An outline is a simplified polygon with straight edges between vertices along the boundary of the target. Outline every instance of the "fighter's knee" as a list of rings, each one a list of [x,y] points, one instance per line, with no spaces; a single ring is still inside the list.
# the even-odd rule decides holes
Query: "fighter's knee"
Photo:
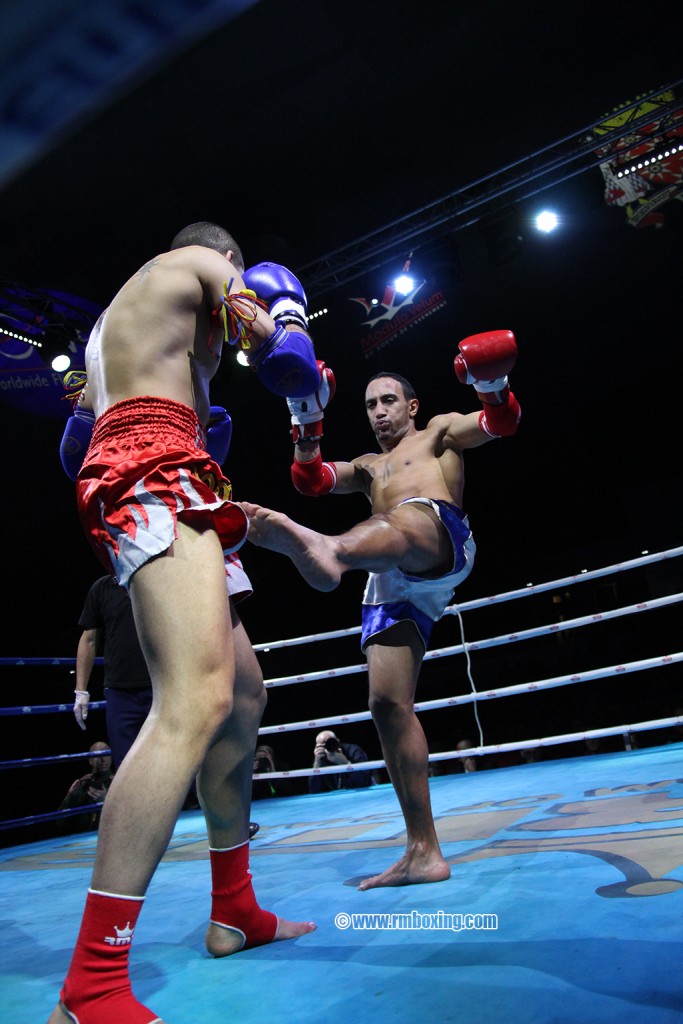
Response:
[[[222,694],[207,712],[216,727],[219,727],[230,718],[233,713],[235,704],[232,694]]]
[[[236,723],[239,722],[240,727],[252,731],[257,729],[262,719],[265,710],[266,702],[265,689],[263,693],[243,695],[236,697],[232,715],[230,720]]]
[[[211,698],[208,694],[198,694],[195,698],[183,706],[179,705],[173,709],[175,720],[175,727],[180,734],[184,732],[187,736],[196,735],[204,737],[216,735],[230,718],[234,708],[234,702],[231,693],[214,694]]]
[[[267,693],[261,675],[257,680],[253,680],[247,685],[243,685],[238,674],[234,691],[234,699],[233,716],[237,716],[244,721],[253,721],[260,722],[267,704]]]
[[[404,703],[393,695],[387,692],[371,690],[369,696],[369,709],[374,720],[388,717],[404,709]]]

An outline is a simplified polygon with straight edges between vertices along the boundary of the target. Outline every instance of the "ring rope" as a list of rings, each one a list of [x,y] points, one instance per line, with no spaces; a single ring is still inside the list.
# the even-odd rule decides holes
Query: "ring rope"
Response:
[[[86,804],[73,808],[67,808],[60,811],[52,811],[17,819],[0,821],[0,830],[4,830],[16,827],[44,822],[51,820],[92,814],[103,807],[103,802]]]
[[[683,662],[683,651],[674,654],[650,658],[582,672],[553,677],[547,679],[479,692],[469,693],[414,704],[414,711],[421,712],[504,697],[539,691],[591,680],[607,678]],[[264,727],[259,728],[259,735],[268,735],[310,728],[319,728],[331,725],[363,721],[371,719],[371,711],[365,710],[360,712]]]
[[[76,662],[75,656],[71,656],[66,658],[44,657],[0,657],[0,666],[8,667],[41,666],[46,666],[57,667],[62,666],[67,667],[74,666]],[[101,666],[105,663],[103,656],[97,656],[92,664]]]
[[[580,617],[545,626],[428,652],[425,661],[465,652],[468,663],[468,673],[472,687],[472,693],[414,704],[416,712],[469,703],[474,703],[475,714],[478,701],[525,693],[677,663],[683,660],[683,652],[644,660],[477,693],[469,669],[469,652],[533,637],[537,637],[666,606],[683,600],[683,594],[676,594],[613,610]],[[466,751],[447,751],[429,755],[429,762],[561,744],[593,737],[597,738],[661,728],[683,724],[681,715],[668,718],[501,744],[485,745],[480,727],[481,745]],[[443,614],[458,614],[463,637],[461,612],[549,590],[683,555],[683,546],[673,549],[569,577],[451,606]],[[259,779],[283,778],[368,770],[385,766],[383,759],[351,765],[299,769],[257,775]],[[366,720],[371,717],[369,710],[357,713],[277,726],[261,727],[259,736],[324,725]],[[329,678],[367,671],[367,665],[363,664],[264,681],[266,687]],[[325,633],[256,645],[253,650],[266,652],[273,649],[358,634],[360,626]],[[0,762],[0,769],[82,759],[88,755],[82,753]],[[76,658],[0,658],[0,665],[73,665]],[[0,715],[71,711],[71,704],[0,708]],[[9,822],[0,822],[0,829],[82,812],[82,807],[64,812],[51,812]],[[107,706],[105,701],[90,704],[92,710]],[[95,664],[104,662],[99,657]]]
[[[683,724],[683,716],[674,716],[665,718],[577,732],[506,743],[485,745],[464,750],[453,750],[429,755],[429,762],[453,759],[459,760],[465,756],[503,753],[532,748],[541,748],[578,741],[589,738],[599,738],[658,729]],[[269,773],[261,773],[253,778],[260,780],[312,776],[357,771],[369,771],[386,766],[384,760],[372,760],[347,765],[300,769]]]
[[[0,717],[13,715],[59,713],[67,711],[73,712],[73,703],[68,704],[50,705],[19,706],[0,708]],[[106,701],[91,701],[88,706],[89,711],[104,709],[106,706]]]
[[[666,551],[646,555],[624,562],[593,570],[586,570],[578,574],[540,584],[528,584],[526,587],[483,598],[476,599],[457,605],[452,605],[447,608],[444,614],[455,614],[459,611],[467,611],[486,606],[549,591],[561,587],[583,582],[637,568],[659,561],[663,561],[683,555],[683,545]]]
[[[641,556],[637,558],[594,570],[586,570],[579,574],[540,584],[530,584],[525,587],[503,593],[448,606],[443,615],[450,615],[516,599],[583,582],[611,574],[626,571],[659,561],[663,561],[683,555],[683,545],[665,551]],[[253,645],[256,652],[270,652],[271,650],[323,640],[340,638],[360,633],[362,626],[356,626],[338,630]]]
[[[636,568],[658,561],[663,561],[683,555],[683,545],[666,551],[645,555],[628,561],[539,584],[530,584],[522,588],[450,606],[445,609],[444,615],[449,615],[524,597],[569,585]],[[360,625],[337,630],[282,640],[253,644],[254,651],[267,653],[276,649],[330,639],[334,639],[358,634],[362,631]],[[0,666],[75,666],[75,657],[65,658],[38,657],[34,658],[10,657],[0,657]],[[99,657],[95,658],[95,665],[103,665],[103,658]],[[293,681],[299,681],[299,677],[292,677]],[[433,657],[439,652],[432,652]]]
[[[469,651],[476,651],[517,641],[543,636],[552,635],[565,630],[586,626],[623,616],[657,609],[683,600],[683,592],[621,608],[567,620],[510,634],[505,634],[490,638],[438,649],[425,654],[423,660],[427,661]],[[322,671],[275,678],[263,681],[267,688],[303,682],[308,682],[367,671],[367,663],[357,665],[345,666]]]
[[[426,653],[423,660],[427,661],[469,651],[479,651],[492,647],[541,636],[553,635],[559,632],[607,621],[626,615],[635,614],[653,610],[683,601],[683,593],[678,593],[620,608],[562,621],[539,627],[485,639],[438,649]],[[307,682],[318,681],[367,671],[367,663],[362,663],[320,671],[264,680],[264,687],[269,688]],[[50,710],[60,711],[71,710],[71,705],[50,705],[0,708],[0,716],[35,713],[46,713]],[[92,706],[101,706],[104,702],[95,702]]]
[[[646,555],[627,561],[540,584],[530,584],[525,587],[503,593],[448,606],[443,615],[449,615],[524,597],[569,585],[636,568],[659,561],[663,561],[683,555],[683,545],[665,551]],[[271,641],[253,645],[254,651],[268,653],[272,650],[319,641],[357,635],[362,631],[360,625],[332,631],[275,641]],[[75,657],[64,658],[36,657],[0,657],[0,666],[75,666]],[[103,665],[103,658],[97,656],[94,665]]]
[[[90,752],[81,752],[77,753],[54,755],[35,758],[28,758],[10,761],[0,762],[0,770],[25,767],[73,760],[83,760],[94,755]],[[97,751],[96,757],[111,756],[111,749],[102,749]]]

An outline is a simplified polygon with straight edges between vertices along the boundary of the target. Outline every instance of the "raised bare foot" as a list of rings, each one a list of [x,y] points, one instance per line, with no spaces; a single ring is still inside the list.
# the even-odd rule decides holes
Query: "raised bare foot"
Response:
[[[335,554],[336,541],[332,538],[316,532],[296,523],[283,514],[248,502],[239,502],[249,518],[250,525],[248,539],[254,544],[285,555],[291,560],[304,579],[315,589],[325,593],[338,587],[341,577],[341,570]]]
[[[241,950],[245,944],[244,934],[240,930],[210,922],[206,934],[206,948],[211,955],[217,958],[228,956]],[[313,922],[291,922],[278,917],[278,926],[273,942],[297,938],[316,930],[318,926]],[[50,1020],[47,1024],[56,1024]]]
[[[364,891],[379,887],[391,887],[443,881],[449,878],[451,873],[449,865],[438,851],[422,854],[410,854],[406,852],[397,862],[378,875],[367,878],[359,884],[358,889]]]

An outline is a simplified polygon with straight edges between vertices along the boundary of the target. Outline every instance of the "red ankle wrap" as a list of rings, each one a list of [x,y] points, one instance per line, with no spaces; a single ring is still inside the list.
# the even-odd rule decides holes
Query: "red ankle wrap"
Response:
[[[277,935],[278,919],[276,915],[259,907],[253,890],[249,868],[249,841],[237,847],[225,850],[210,850],[212,878],[212,904],[211,919],[212,923],[241,934],[244,940],[241,948],[248,948],[272,942]]]
[[[128,956],[134,930],[143,902],[142,898],[110,895],[89,890],[80,930],[67,976],[60,994],[64,1011],[78,1024],[150,1024],[161,1019],[136,1000],[131,991],[128,969]]]

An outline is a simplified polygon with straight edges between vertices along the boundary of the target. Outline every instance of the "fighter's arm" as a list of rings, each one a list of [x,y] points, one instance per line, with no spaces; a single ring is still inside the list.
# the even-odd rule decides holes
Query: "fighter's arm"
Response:
[[[364,464],[368,456],[364,456],[350,462],[323,462],[319,442],[305,441],[294,445],[294,458],[291,468],[292,481],[296,489],[305,496],[318,497],[330,493],[341,494],[362,493],[369,494],[368,476]]]
[[[452,413],[435,417],[429,424],[440,436],[444,448],[456,451],[475,448],[493,439],[515,434],[521,417],[519,404],[510,389],[507,375],[515,365],[517,352],[514,335],[509,331],[492,331],[466,338],[459,344],[459,352],[454,361],[456,376],[460,382],[473,385],[482,404],[482,411],[468,414]]]
[[[217,254],[218,263],[212,251],[206,249],[200,278],[207,294],[212,315],[222,320],[226,340],[232,344],[239,344],[265,387],[273,393],[287,397],[307,395],[316,386],[318,375],[312,343],[308,334],[282,315],[282,302],[278,303],[274,283],[270,294],[253,270],[240,273],[231,261]]]
[[[517,429],[521,418],[520,406],[509,386],[508,375],[514,367],[517,357],[516,341],[512,332],[507,330],[497,330],[467,337],[459,344],[459,352],[454,361],[456,376],[461,383],[473,385],[483,408],[477,416],[480,430],[483,436],[481,441],[463,445],[470,448],[485,440],[514,435]],[[462,424],[460,430],[467,430]]]
[[[458,452],[478,447],[492,440],[492,436],[481,429],[480,422],[481,412],[476,412],[465,414],[454,412],[435,417],[430,422],[430,426],[435,426],[441,435],[444,448]]]
[[[323,430],[324,411],[336,391],[336,383],[333,371],[318,359],[319,384],[314,392],[300,399],[288,399],[287,404],[291,415],[292,437],[294,444],[294,457],[291,469],[292,482],[298,491],[307,496],[317,497],[333,492],[343,494],[357,492],[367,492],[366,477],[358,462],[323,462],[320,446]]]
[[[232,344],[243,343],[246,334],[255,349],[277,329],[275,322],[263,305],[257,302],[254,295],[249,293],[242,274],[229,259],[207,248],[193,246],[193,258],[195,270],[206,295],[206,301],[212,313],[223,320],[228,342]]]

